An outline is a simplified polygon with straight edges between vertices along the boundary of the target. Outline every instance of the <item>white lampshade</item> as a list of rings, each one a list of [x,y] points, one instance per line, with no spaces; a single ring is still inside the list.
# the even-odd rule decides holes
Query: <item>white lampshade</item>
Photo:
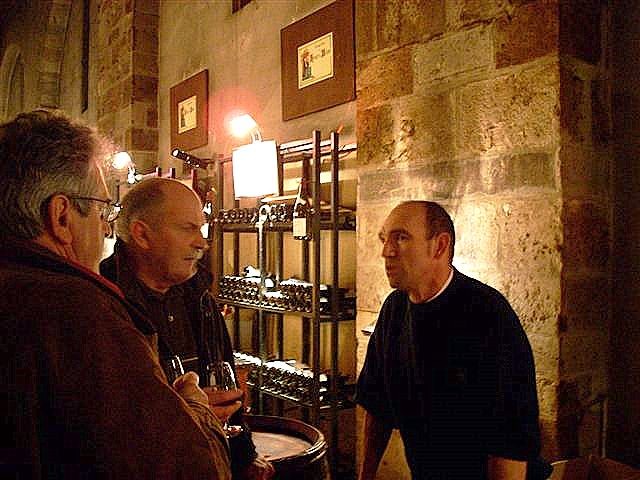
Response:
[[[278,193],[278,182],[277,149],[275,141],[256,141],[233,150],[232,159],[233,178],[235,198],[248,197],[259,197]]]

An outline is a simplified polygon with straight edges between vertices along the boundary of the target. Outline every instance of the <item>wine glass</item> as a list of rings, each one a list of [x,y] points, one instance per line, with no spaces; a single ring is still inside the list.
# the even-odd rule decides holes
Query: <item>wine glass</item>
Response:
[[[238,387],[233,370],[230,363],[225,361],[217,361],[209,364],[207,368],[209,383],[209,387],[213,390],[225,391],[238,389]],[[229,425],[226,419],[223,424],[223,429],[227,437],[230,438],[235,437],[243,431],[243,427],[239,425]]]
[[[181,360],[179,356],[175,355],[170,357],[163,362],[163,367],[169,384],[172,385],[174,381],[185,373],[183,367]]]

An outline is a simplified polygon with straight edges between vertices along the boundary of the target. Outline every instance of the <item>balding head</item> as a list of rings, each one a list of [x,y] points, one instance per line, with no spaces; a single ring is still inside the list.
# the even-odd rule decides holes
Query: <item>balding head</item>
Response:
[[[122,208],[115,227],[117,236],[128,244],[131,239],[130,225],[137,220],[141,220],[149,224],[153,224],[159,222],[165,210],[166,204],[177,195],[186,194],[197,197],[196,193],[178,180],[158,177],[145,180],[135,185],[125,196],[122,202]]]

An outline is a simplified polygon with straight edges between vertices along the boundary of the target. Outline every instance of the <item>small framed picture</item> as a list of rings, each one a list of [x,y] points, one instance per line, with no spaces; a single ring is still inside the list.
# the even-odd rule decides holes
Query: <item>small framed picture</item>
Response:
[[[281,30],[281,51],[282,105],[283,120],[288,120],[331,107],[355,99],[354,0],[336,0],[336,1],[297,21]]]
[[[204,70],[176,85],[170,89],[171,117],[171,147],[185,150],[189,150],[206,145],[208,141],[208,70]]]

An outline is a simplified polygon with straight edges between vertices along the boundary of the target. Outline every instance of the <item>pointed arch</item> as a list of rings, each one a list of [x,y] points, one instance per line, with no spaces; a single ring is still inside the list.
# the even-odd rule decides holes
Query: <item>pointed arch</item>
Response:
[[[41,58],[41,63],[39,71],[38,88],[40,94],[39,103],[40,107],[59,108],[60,104],[60,79],[66,39],[69,23],[71,8],[71,0],[56,0],[50,2],[48,19],[47,20],[44,50],[44,54]]]
[[[24,82],[24,78],[16,78],[16,75],[24,77],[24,69],[21,68],[22,62],[22,58],[20,48],[15,44],[10,44],[6,49],[0,65],[0,120],[7,120],[10,113],[18,113],[13,111],[16,107],[10,109],[10,98],[18,98],[22,104]],[[12,89],[20,87],[21,91],[17,92]],[[23,106],[16,106],[21,110]]]

